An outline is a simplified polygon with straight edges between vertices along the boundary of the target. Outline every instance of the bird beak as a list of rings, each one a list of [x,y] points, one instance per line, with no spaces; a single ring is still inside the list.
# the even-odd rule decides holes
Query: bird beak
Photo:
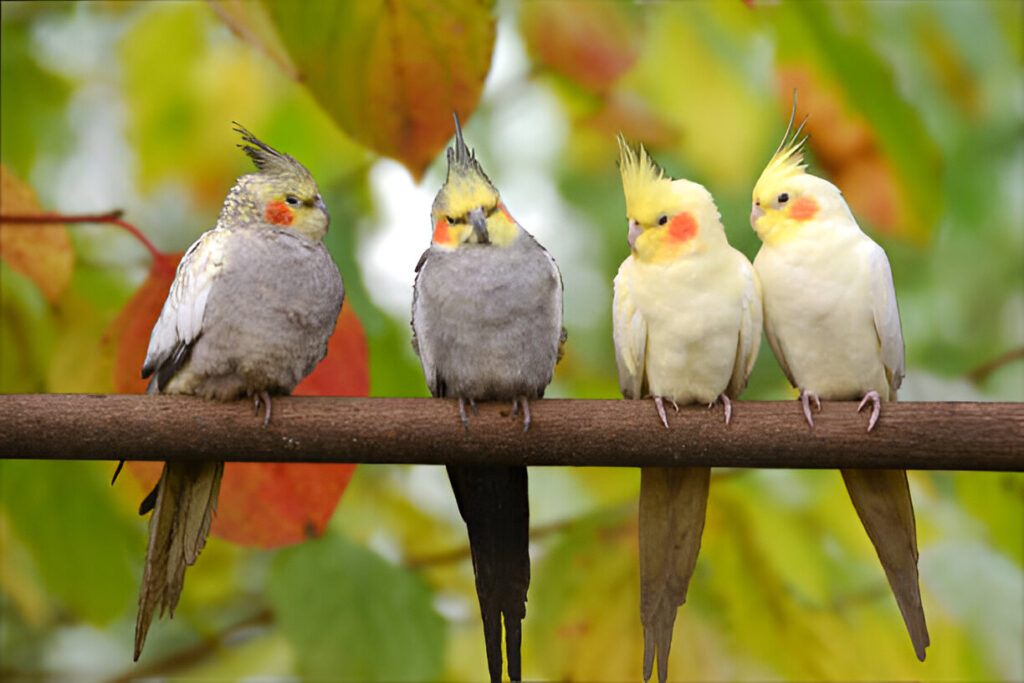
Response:
[[[489,244],[489,234],[486,225],[486,218],[482,206],[469,211],[468,214],[469,221],[477,238],[477,243],[482,244]]]
[[[756,205],[753,205],[750,217],[750,222],[752,229],[756,230],[756,223],[765,213],[763,209]]]
[[[314,207],[319,209],[326,214],[327,210],[325,203],[323,201],[322,197],[317,196],[314,202]]]
[[[636,250],[635,242],[643,231],[636,220],[629,219],[628,242],[632,250]]]

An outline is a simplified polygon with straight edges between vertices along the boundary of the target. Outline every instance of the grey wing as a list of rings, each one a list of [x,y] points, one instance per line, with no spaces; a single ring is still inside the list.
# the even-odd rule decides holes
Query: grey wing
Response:
[[[429,324],[423,305],[421,294],[422,282],[427,266],[430,249],[427,249],[420,258],[415,268],[416,276],[414,284],[411,321],[412,335],[411,343],[415,353],[419,356],[428,388],[433,396],[437,396],[436,367],[435,358],[430,338],[431,334],[427,328]]]
[[[142,371],[143,379],[157,373],[149,388],[151,393],[160,391],[186,362],[192,346],[202,333],[202,322],[210,292],[222,268],[224,248],[228,232],[213,230],[202,235],[187,251],[180,262],[160,315],[153,329]]]
[[[621,392],[627,398],[639,399],[643,397],[645,381],[645,363],[647,332],[647,324],[641,312],[636,308],[631,289],[632,283],[633,257],[629,256],[621,265],[613,283],[613,337]]]
[[[736,358],[731,379],[725,393],[732,398],[737,398],[746,386],[747,380],[753,368],[759,351],[763,325],[762,289],[758,275],[744,255],[736,252],[740,265],[741,276],[744,280],[745,284],[741,301],[742,313]]]
[[[898,307],[890,264],[883,249],[872,242],[870,256],[870,275],[873,319],[880,346],[881,358],[889,381],[892,399],[905,376],[905,358],[904,343]]]

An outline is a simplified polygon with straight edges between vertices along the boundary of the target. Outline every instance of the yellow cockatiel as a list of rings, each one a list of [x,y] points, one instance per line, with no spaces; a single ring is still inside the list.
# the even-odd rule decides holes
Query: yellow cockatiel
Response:
[[[727,424],[731,416],[731,400],[742,392],[757,355],[763,326],[760,283],[748,259],[729,245],[713,197],[702,185],[683,179],[671,180],[652,161],[643,147],[634,150],[619,136],[620,166],[629,225],[628,237],[631,253],[623,262],[614,281],[613,330],[621,392],[627,398],[653,397],[662,423],[669,427],[663,402],[712,404],[721,399]],[[642,467],[639,515],[639,557],[641,588],[641,618],[644,629],[644,679],[649,679],[657,655],[659,679],[665,681],[676,610],[684,601],[699,550],[708,493],[710,468],[674,467]]]
[[[786,135],[754,187],[751,225],[763,242],[754,264],[764,288],[765,333],[786,376],[798,391],[807,422],[814,427],[810,400],[820,409],[820,399],[845,400],[862,399],[858,410],[872,403],[868,432],[875,427],[883,401],[894,400],[905,371],[904,345],[890,265],[884,250],[860,230],[838,188],[826,180],[806,173],[802,152],[801,125],[791,138],[792,117]],[[918,659],[923,660],[929,640],[919,591],[915,521],[905,470],[841,470],[848,492],[880,559],[904,619]]]

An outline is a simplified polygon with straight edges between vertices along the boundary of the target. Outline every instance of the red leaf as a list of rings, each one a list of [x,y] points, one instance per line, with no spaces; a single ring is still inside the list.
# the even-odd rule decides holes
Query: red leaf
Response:
[[[565,2],[543,2],[525,3],[521,9],[521,23],[523,36],[536,60],[594,93],[603,93],[624,73],[630,69],[638,56],[643,40],[643,30],[635,12],[625,3],[600,3],[587,0],[573,0]]]
[[[225,468],[218,505],[218,512],[210,533],[240,545],[267,548],[298,542],[322,533],[356,467],[350,464],[228,463]],[[107,339],[117,345],[114,382],[115,390],[122,393],[144,393],[148,381],[139,377],[151,331],[160,313],[181,254],[175,254],[162,265],[157,261],[147,279],[108,329]],[[296,389],[295,394],[366,396],[369,392],[368,351],[361,323],[350,307],[345,306],[338,319],[335,331],[328,343],[328,355]],[[147,490],[156,484],[163,465],[157,462],[130,462],[127,468]]]

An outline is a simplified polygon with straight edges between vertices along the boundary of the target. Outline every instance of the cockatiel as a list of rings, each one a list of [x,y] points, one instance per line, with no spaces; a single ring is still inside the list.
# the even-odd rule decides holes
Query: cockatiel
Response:
[[[239,145],[259,170],[240,177],[226,198],[215,228],[203,234],[188,250],[180,262],[159,318],[153,329],[142,372],[143,378],[153,375],[147,393],[188,394],[224,401],[252,395],[258,413],[261,401],[265,407],[264,427],[271,417],[271,394],[288,394],[324,356],[344,299],[342,277],[322,241],[330,219],[313,177],[299,162],[261,142],[241,126],[236,128],[247,145]],[[206,542],[217,499],[224,462],[167,461],[158,484],[140,507],[140,514],[152,509],[144,574],[139,599],[134,658],[138,659],[156,608],[168,609],[172,617],[181,592],[186,565],[193,565]]]
[[[620,168],[629,224],[628,237],[631,253],[623,262],[614,281],[613,330],[621,392],[627,398],[653,397],[661,422],[669,428],[663,402],[713,404],[721,399],[727,425],[731,416],[731,399],[742,393],[758,352],[763,323],[760,283],[748,259],[729,245],[712,195],[701,185],[684,179],[672,180],[653,162],[642,145],[636,152],[619,136]],[[710,467],[646,467],[642,468],[639,513],[639,557],[641,588],[641,618],[644,629],[644,680],[649,678],[657,655],[659,679],[665,681],[676,610],[683,603],[699,550],[708,494]]]
[[[803,411],[810,426],[814,427],[810,400],[820,409],[820,399],[844,400],[862,399],[858,410],[872,403],[868,432],[875,428],[883,401],[894,400],[905,371],[903,338],[890,265],[884,250],[860,230],[838,188],[829,182],[805,172],[800,126],[791,138],[792,116],[786,135],[754,187],[751,225],[763,243],[754,263],[764,288],[765,329],[768,340],[788,380],[799,390]],[[894,593],[918,658],[923,661],[929,641],[918,585],[918,554],[914,515],[905,470],[841,470],[847,490],[881,562]]]
[[[433,241],[418,263],[412,310],[413,346],[419,356],[431,395],[457,399],[462,423],[469,428],[464,404],[487,400],[513,401],[514,414],[522,409],[525,433],[530,423],[529,400],[541,397],[551,378],[563,341],[561,275],[553,258],[510,216],[497,191],[466,144],[456,116],[454,144],[447,151],[448,175],[432,206]],[[527,469],[519,466],[448,466],[447,471],[461,515],[467,525],[491,680],[502,679],[502,620],[504,624],[509,679],[520,680],[521,627],[530,577],[528,546],[529,523]]]

